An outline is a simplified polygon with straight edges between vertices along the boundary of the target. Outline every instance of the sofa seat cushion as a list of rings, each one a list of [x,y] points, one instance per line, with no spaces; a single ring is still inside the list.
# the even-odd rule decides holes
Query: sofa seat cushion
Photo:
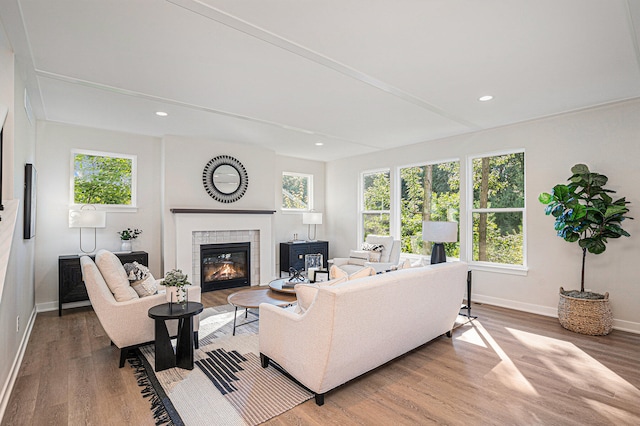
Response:
[[[135,290],[131,287],[125,270],[119,259],[111,252],[104,250],[99,250],[95,258],[95,263],[114,297],[116,301],[121,302],[139,298]]]

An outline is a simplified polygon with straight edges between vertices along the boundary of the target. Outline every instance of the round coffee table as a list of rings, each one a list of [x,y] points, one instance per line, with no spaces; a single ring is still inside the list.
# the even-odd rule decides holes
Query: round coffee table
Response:
[[[279,278],[274,280],[269,283],[269,288],[274,291],[277,292],[291,294],[295,294],[295,287],[287,287],[283,288],[283,284],[290,282],[288,277],[283,278]],[[295,284],[309,284],[309,281],[302,281],[300,282],[295,282]]]
[[[235,335],[237,311],[239,307],[245,309],[245,318],[247,318],[248,313],[248,309],[257,309],[261,303],[266,303],[283,307],[291,305],[297,300],[295,294],[279,293],[270,290],[272,289],[261,288],[259,289],[249,289],[243,290],[230,294],[227,299],[228,303],[235,306],[233,331],[233,335]],[[238,325],[239,326],[251,323],[258,320],[253,321],[249,321]]]

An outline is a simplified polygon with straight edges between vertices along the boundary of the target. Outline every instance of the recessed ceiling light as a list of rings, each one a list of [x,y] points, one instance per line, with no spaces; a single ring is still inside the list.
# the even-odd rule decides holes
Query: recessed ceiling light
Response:
[[[325,144],[322,142],[316,142],[315,145],[318,146],[322,146]]]
[[[489,95],[485,95],[478,98],[479,101],[484,102],[489,101],[493,99],[493,96]]]
[[[168,116],[168,113],[167,113],[163,111],[158,111],[155,113],[157,116],[164,117]]]

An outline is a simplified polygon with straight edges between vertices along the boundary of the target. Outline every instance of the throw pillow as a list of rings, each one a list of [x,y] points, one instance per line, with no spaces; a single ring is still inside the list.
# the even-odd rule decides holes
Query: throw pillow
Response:
[[[380,262],[381,257],[382,253],[381,252],[369,251],[369,262],[378,263]]]
[[[117,301],[120,302],[139,298],[138,294],[135,291],[130,285],[127,275],[119,259],[111,252],[104,250],[100,250],[96,255],[95,262],[107,285]]]
[[[348,273],[337,266],[333,265],[330,269],[330,280],[333,280],[337,278],[348,278]]]
[[[323,282],[316,284],[320,287],[328,287],[335,286],[344,282],[348,282],[348,276],[344,276],[344,277],[337,278],[329,281]]]
[[[369,252],[364,250],[350,250],[349,260],[348,263],[353,265],[357,265],[364,266],[365,262],[369,262]]]
[[[123,266],[127,275],[129,281],[138,281],[143,280],[148,277],[150,273],[149,268],[135,261],[131,263],[125,263]]]
[[[412,265],[410,259],[407,259],[402,262],[398,264],[397,268],[398,270],[403,269],[407,269],[412,267]]]
[[[148,272],[146,278],[139,280],[131,282],[131,286],[140,298],[148,296],[157,294],[158,290],[157,282],[153,276]]]
[[[370,267],[366,267],[350,275],[348,279],[351,281],[352,280],[364,277],[373,276],[371,275],[376,275],[376,272],[374,268]]]
[[[380,261],[384,263],[389,262],[390,258],[391,251],[393,247],[393,243],[394,241],[392,236],[367,235],[367,242],[371,244],[375,244],[379,245],[383,247]]]
[[[299,284],[295,286],[298,308],[296,312],[301,314],[305,312],[310,306],[314,300],[318,292],[319,287],[317,285]]]
[[[374,244],[366,242],[364,242],[363,244],[362,242],[361,250],[371,251],[376,252],[382,252],[384,248],[385,247],[381,244]]]

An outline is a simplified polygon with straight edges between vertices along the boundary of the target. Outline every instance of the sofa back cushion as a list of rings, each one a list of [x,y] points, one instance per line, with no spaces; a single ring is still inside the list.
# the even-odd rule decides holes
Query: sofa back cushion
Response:
[[[121,302],[139,298],[135,290],[130,286],[128,278],[124,268],[119,259],[112,253],[106,250],[99,250],[95,258],[95,263],[117,302]]]

